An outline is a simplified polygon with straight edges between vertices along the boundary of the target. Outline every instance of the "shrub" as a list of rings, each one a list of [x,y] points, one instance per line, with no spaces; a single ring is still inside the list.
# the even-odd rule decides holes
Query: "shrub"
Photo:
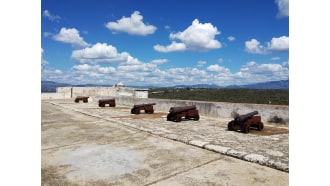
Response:
[[[284,118],[281,118],[276,115],[271,117],[268,119],[269,124],[270,123],[283,124],[287,123],[282,119]]]

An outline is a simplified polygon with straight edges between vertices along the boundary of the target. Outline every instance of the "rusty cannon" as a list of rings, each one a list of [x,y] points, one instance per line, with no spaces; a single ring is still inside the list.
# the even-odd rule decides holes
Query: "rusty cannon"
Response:
[[[262,122],[261,121],[261,116],[256,116],[258,113],[258,111],[253,111],[255,112],[248,113],[244,115],[239,115],[234,118],[234,120],[230,121],[228,124],[228,130],[231,131],[235,131],[240,130],[241,132],[248,133],[250,132],[250,128],[254,128],[260,131],[263,130],[264,126]]]
[[[199,120],[199,115],[198,110],[197,110],[195,105],[193,105],[191,106],[173,107],[170,108],[169,113],[167,116],[167,121],[171,121],[180,122],[182,119],[182,117],[185,117],[185,119],[192,119],[196,121]]]
[[[146,111],[144,112],[148,114],[153,114],[154,112],[153,105],[156,105],[156,103],[149,103],[147,104],[142,104],[134,105],[132,109],[131,110],[131,114],[140,114],[140,111],[142,110]]]
[[[88,101],[89,96],[88,98],[88,96],[77,96],[74,101],[77,103],[79,103],[79,101],[83,101],[85,103],[89,102]]]
[[[105,107],[106,103],[107,105],[108,103],[109,107],[115,107],[116,106],[115,99],[100,99],[98,102],[99,107]]]

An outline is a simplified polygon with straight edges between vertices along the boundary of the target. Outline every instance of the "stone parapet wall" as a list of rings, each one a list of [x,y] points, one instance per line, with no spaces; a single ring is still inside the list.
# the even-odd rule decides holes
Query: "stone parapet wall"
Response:
[[[71,93],[67,92],[65,94],[65,92],[63,93],[41,93],[41,98],[42,100],[49,99],[70,99],[71,97]]]
[[[88,100],[97,102],[99,99],[110,98],[115,98],[118,105],[125,105],[130,107],[135,104],[152,103],[157,103],[154,106],[155,111],[163,111],[168,112],[171,107],[182,106],[195,105],[199,111],[200,115],[227,118],[232,118],[232,112],[235,112],[239,114],[246,114],[257,110],[260,116],[265,123],[273,118],[281,119],[287,126],[289,123],[289,106],[275,105],[259,104],[237,103],[215,102],[185,100],[160,99],[148,98],[143,98],[146,90],[138,91],[135,89],[124,87],[60,87],[57,89],[57,93],[41,93],[41,99],[67,99],[74,98],[77,96],[88,96],[91,98]]]
[[[121,105],[125,105],[130,107],[135,104],[152,103],[157,103],[154,106],[155,111],[162,111],[169,112],[170,107],[183,106],[195,105],[199,111],[200,115],[204,115],[208,116],[226,118],[232,119],[232,112],[236,112],[240,114],[246,114],[254,111],[258,111],[259,115],[261,116],[263,121],[266,122],[274,117],[281,118],[287,126],[289,123],[289,106],[277,105],[256,104],[242,103],[237,103],[215,102],[198,101],[184,100],[158,99],[150,98],[140,99],[129,97],[116,97],[116,103]]]

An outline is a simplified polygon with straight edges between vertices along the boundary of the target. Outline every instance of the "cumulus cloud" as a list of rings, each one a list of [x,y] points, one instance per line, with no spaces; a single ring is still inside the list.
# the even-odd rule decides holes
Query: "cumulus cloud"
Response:
[[[215,40],[215,36],[221,33],[210,23],[200,23],[198,19],[195,19],[192,23],[188,28],[181,32],[173,33],[170,34],[170,39],[173,40],[177,39],[181,41],[182,42],[178,43],[174,41],[169,45],[167,46],[163,46],[158,44],[154,46],[155,51],[164,52],[184,51],[187,50],[198,50],[202,51],[207,50],[219,48],[221,48],[221,44],[219,41]]]
[[[267,50],[274,51],[288,51],[289,49],[289,37],[285,36],[281,36],[283,37],[276,38],[272,38],[272,40],[271,41],[267,43]]]
[[[104,63],[121,62],[125,62],[134,63],[134,58],[128,58],[131,56],[126,52],[118,53],[116,47],[112,46],[113,45],[108,45],[105,43],[97,43],[90,48],[86,48],[79,50],[72,51],[71,58],[81,63]]]
[[[46,65],[50,63],[44,59],[43,58],[43,48],[41,48],[41,67],[45,66]]]
[[[201,69],[189,67],[181,68],[172,68],[160,69],[155,59],[148,63],[141,62],[136,64],[120,63],[117,67],[109,66],[92,65],[88,64],[75,65],[70,71],[66,73],[52,69],[44,69],[42,75],[42,79],[53,80],[76,84],[77,82],[82,83],[99,83],[112,84],[117,83],[120,81],[127,85],[147,85],[168,86],[168,81],[172,84],[191,84],[202,83],[222,85],[229,85],[236,84],[240,85],[245,84],[260,82],[288,79],[289,71],[289,65],[287,61],[280,64],[274,63],[267,64],[265,63],[258,64],[257,62],[253,61],[248,62],[240,68],[238,72],[233,73],[227,68],[218,64],[209,65],[206,69]],[[204,63],[204,60],[199,62]]]
[[[61,18],[60,16],[51,14],[49,10],[44,10],[42,15],[47,18],[51,21],[59,22]]]
[[[211,65],[207,67],[207,71],[214,72],[225,73],[229,73],[230,71],[229,69],[224,67],[217,64],[213,64],[215,65]]]
[[[58,34],[54,35],[53,38],[54,40],[65,43],[69,43],[70,44],[74,47],[85,47],[89,46],[89,44],[85,42],[83,38],[81,36],[80,38],[79,32],[78,30],[74,28],[68,29],[63,27]]]
[[[279,18],[288,17],[289,15],[289,0],[275,0],[276,5],[277,4],[279,12],[277,13],[277,17]]]
[[[250,41],[246,41],[245,44],[245,49],[248,53],[261,54],[265,52],[263,51],[265,51],[263,46],[260,45],[260,42],[255,39],[251,39]]]
[[[231,40],[231,42],[236,40],[236,38],[232,36],[227,37],[227,38],[230,42]]]
[[[204,61],[198,61],[197,63],[197,67],[198,65],[199,67],[203,66],[208,62]]]
[[[158,44],[154,46],[154,49],[159,52],[163,52],[165,53],[170,52],[181,51],[185,51],[187,49],[185,44],[183,43],[176,43],[174,40],[170,45],[166,46],[158,45]]]
[[[257,82],[261,82],[279,80],[288,79],[289,77],[289,68],[286,62],[285,62],[281,64],[258,64],[258,63],[254,61],[250,61],[245,65],[241,67],[240,71],[235,74],[235,77],[244,79],[247,83],[251,82],[252,83]]]
[[[271,41],[266,43],[266,46],[261,45],[259,41],[255,39],[251,39],[250,41],[246,41],[245,44],[245,51],[249,53],[258,54],[265,54],[277,52],[285,52],[289,51],[289,37],[285,36],[282,36],[278,38],[273,37]]]
[[[163,64],[168,62],[168,59],[156,59],[154,60],[153,60],[149,63],[156,64]]]
[[[88,70],[92,67],[91,66],[87,64],[82,64],[84,65],[76,65],[72,67],[73,70],[84,71]]]
[[[143,17],[140,13],[139,11],[136,11],[131,14],[131,17],[124,17],[118,20],[116,21],[118,22],[107,22],[105,26],[109,29],[115,31],[121,32],[125,32],[132,35],[142,35],[144,36],[149,34],[153,34],[156,30],[157,29],[155,26],[151,25],[147,25],[142,21]]]
[[[97,71],[104,74],[113,73],[114,73],[116,69],[113,67],[101,67],[97,66]]]

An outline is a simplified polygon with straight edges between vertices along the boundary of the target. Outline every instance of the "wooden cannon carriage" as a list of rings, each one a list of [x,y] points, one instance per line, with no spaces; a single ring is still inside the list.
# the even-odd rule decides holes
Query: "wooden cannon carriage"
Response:
[[[79,101],[83,101],[85,103],[89,102],[88,101],[89,96],[88,98],[88,96],[77,96],[74,101],[77,103],[79,103]]]
[[[142,104],[134,105],[132,109],[131,110],[131,114],[140,114],[140,111],[142,110],[146,111],[144,112],[148,114],[153,114],[154,112],[153,105],[156,105],[156,103],[149,103],[147,104]]]
[[[258,114],[258,111],[256,111],[243,115],[236,116],[234,120],[233,120],[228,123],[228,130],[231,131],[235,131],[240,130],[241,132],[248,133],[250,132],[250,128],[254,128],[260,131],[263,130],[264,126],[262,122],[261,121],[261,116],[254,116]]]
[[[116,106],[115,99],[100,99],[98,102],[99,107],[105,107],[106,103],[107,105],[108,103],[109,107],[115,107]]]
[[[192,119],[196,121],[199,120],[199,114],[198,110],[197,110],[195,105],[193,105],[191,106],[173,107],[170,108],[169,113],[167,116],[167,121],[171,121],[180,122],[182,119],[182,117],[189,120],[190,119]]]

